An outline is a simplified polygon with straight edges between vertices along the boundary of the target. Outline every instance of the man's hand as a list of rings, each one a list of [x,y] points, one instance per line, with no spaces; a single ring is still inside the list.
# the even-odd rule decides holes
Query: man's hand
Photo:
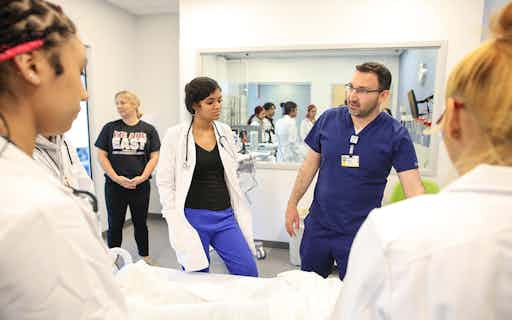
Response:
[[[297,208],[297,206],[289,205],[288,206],[286,210],[285,221],[286,230],[291,237],[296,236],[296,230],[298,230],[300,225],[300,220]]]

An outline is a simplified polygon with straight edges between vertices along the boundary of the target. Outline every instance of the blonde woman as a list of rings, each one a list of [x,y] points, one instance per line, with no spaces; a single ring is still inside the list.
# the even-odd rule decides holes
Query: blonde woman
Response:
[[[438,195],[418,197],[373,211],[361,228],[352,247],[342,295],[337,304],[333,319],[466,319],[512,319],[512,92],[510,88],[512,81],[512,3],[509,3],[496,21],[494,28],[496,37],[466,56],[453,70],[447,84],[445,112],[440,123],[448,153],[461,177]]]
[[[141,120],[140,101],[134,93],[127,91],[120,91],[115,96],[116,107],[121,119],[107,123],[103,128],[94,145],[98,148],[98,155],[100,163],[105,172],[105,195],[108,217],[108,225],[107,238],[109,248],[120,247],[122,242],[122,233],[127,209],[129,205],[134,229],[134,234],[140,256],[148,263],[152,263],[149,254],[147,217],[150,195],[150,188],[149,179],[158,162],[160,145],[159,135],[153,126]]]

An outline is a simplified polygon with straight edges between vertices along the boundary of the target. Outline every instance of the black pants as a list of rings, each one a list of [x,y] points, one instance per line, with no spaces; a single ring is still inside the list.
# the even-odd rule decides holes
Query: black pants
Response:
[[[129,205],[134,229],[134,234],[140,256],[148,256],[148,230],[146,221],[147,219],[150,195],[150,182],[146,181],[138,185],[136,189],[126,189],[114,182],[107,180],[105,184],[105,195],[108,218],[108,224],[107,239],[109,248],[120,247],[122,242],[122,233],[126,215],[127,208]]]

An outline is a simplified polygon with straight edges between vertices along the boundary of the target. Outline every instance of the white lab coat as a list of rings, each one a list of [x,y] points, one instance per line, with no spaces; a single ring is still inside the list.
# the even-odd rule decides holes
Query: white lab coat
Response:
[[[0,319],[127,319],[127,314],[125,300],[112,273],[113,268],[112,259],[103,241],[97,232],[97,222],[91,208],[84,201],[78,201],[71,191],[15,146],[9,145],[6,150],[0,157],[0,199],[2,204],[0,208]],[[6,143],[5,139],[0,138],[0,147]]]
[[[38,163],[50,173],[60,180],[64,185],[68,185],[78,190],[87,191],[94,194],[94,186],[93,182],[86,172],[79,159],[75,149],[69,141],[63,136],[54,136],[51,141],[43,136],[39,135],[36,138],[36,145],[34,150],[33,157]]]
[[[262,126],[262,121],[260,120],[256,117],[254,117],[250,123],[250,126],[254,126],[258,127]]]
[[[299,143],[297,128],[295,118],[291,118],[289,115],[285,115],[276,122],[276,133],[278,142],[277,159],[280,162],[297,162],[301,160],[300,152],[299,148],[300,142]]]
[[[332,319],[357,319],[361,320],[380,319],[398,320],[423,319],[435,320],[476,319],[512,319],[512,167],[480,165],[449,186],[438,195],[425,195],[374,210],[360,229],[352,246],[343,291],[339,299]]]
[[[208,267],[209,263],[204,251],[201,241],[197,232],[187,220],[184,213],[184,206],[191,183],[196,162],[195,141],[191,129],[188,141],[188,166],[185,166],[186,137],[190,122],[187,121],[176,126],[169,128],[162,142],[160,153],[160,158],[156,174],[156,181],[162,206],[162,213],[168,224],[170,242],[176,253],[179,263],[184,267],[185,271],[197,271]],[[237,154],[233,139],[233,133],[228,125],[219,122],[215,122],[222,137],[223,148],[216,130],[215,133],[219,147],[220,156],[224,167],[225,177],[234,213],[243,234],[253,254],[256,253],[254,245],[251,213],[240,188],[237,173]]]
[[[314,124],[312,121],[307,118],[306,118],[302,120],[300,128],[300,136],[301,142],[304,142],[305,139],[312,128],[313,128]]]

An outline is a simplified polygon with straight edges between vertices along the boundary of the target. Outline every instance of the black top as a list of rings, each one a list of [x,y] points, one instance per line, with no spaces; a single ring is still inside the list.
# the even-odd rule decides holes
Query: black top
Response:
[[[150,159],[150,153],[160,150],[160,141],[158,133],[153,126],[143,121],[139,121],[136,125],[130,126],[126,124],[120,119],[108,123],[104,126],[95,143],[95,146],[107,152],[109,160],[114,170],[118,175],[126,177],[130,179],[141,175]],[[109,177],[105,174],[107,181],[110,181]]]
[[[274,123],[273,118],[269,117],[266,117],[266,119],[268,119],[271,124],[271,128],[272,128],[271,130],[272,134],[275,134],[275,127]]]
[[[185,208],[198,209],[203,209],[215,211],[223,210],[231,207],[229,191],[228,191],[224,175],[224,169],[217,144],[212,151],[208,151],[196,144],[196,163],[190,188],[188,192],[185,204]]]

